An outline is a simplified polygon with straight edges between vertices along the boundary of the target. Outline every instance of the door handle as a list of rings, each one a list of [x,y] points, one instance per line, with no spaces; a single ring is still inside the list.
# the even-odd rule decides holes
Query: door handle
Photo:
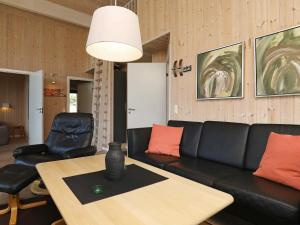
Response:
[[[37,111],[38,109],[40,113],[43,114],[43,108],[36,108]]]
[[[128,114],[130,114],[137,109],[132,108],[128,108]]]

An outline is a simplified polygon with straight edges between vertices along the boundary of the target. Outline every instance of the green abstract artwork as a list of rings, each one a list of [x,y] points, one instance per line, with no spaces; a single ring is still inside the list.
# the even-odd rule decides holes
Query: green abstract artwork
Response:
[[[255,49],[256,71],[256,97],[271,96],[293,95],[300,94],[300,26],[265,36],[261,37],[255,39]]]
[[[244,47],[243,43],[240,43],[232,45],[212,50],[207,52],[201,53],[197,55],[197,76],[196,83],[197,81],[196,89],[197,93],[196,94],[198,100],[211,99],[236,98],[243,98],[243,67]]]

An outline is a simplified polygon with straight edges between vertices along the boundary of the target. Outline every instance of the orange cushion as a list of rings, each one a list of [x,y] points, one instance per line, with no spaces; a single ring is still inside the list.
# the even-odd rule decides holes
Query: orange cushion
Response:
[[[179,146],[181,139],[183,131],[183,127],[174,127],[158,125],[154,124],[152,128],[151,136],[148,148],[149,149],[145,151],[148,153],[162,154],[180,157],[179,152]]]
[[[254,175],[280,183],[294,188],[300,190],[300,136],[286,135],[278,134],[272,132],[269,137],[265,152],[263,156],[258,169],[254,173]]]

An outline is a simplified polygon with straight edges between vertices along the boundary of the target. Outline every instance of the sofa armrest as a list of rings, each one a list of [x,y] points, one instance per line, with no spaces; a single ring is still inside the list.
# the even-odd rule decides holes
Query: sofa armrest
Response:
[[[83,148],[75,149],[68,151],[64,152],[62,155],[63,159],[77,158],[79,157],[90,156],[94,155],[97,151],[97,150],[96,146],[90,146]]]
[[[16,159],[19,156],[23,155],[34,154],[46,152],[48,151],[48,146],[44,144],[38,144],[34,145],[31,145],[18,147],[18,148],[14,150],[13,155]]]
[[[127,130],[128,140],[128,155],[131,156],[132,156],[138,153],[142,153],[146,151],[144,150],[147,150],[151,135],[152,128],[150,127],[146,128],[141,128],[129,129]]]

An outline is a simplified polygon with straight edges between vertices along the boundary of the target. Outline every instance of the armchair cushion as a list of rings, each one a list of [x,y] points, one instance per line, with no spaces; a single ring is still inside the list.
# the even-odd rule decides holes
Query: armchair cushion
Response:
[[[84,148],[74,149],[69,151],[65,151],[62,155],[62,158],[67,159],[81,157],[94,155],[97,151],[96,146],[89,146]]]
[[[88,113],[59,113],[55,118],[53,122],[51,130],[47,139],[45,142],[49,149],[49,153],[53,154],[57,154],[61,155],[68,151],[81,148],[84,148],[91,145],[92,138],[93,134],[94,124],[92,115]]]
[[[53,161],[60,160],[63,158],[58,155],[41,153],[36,153],[34,154],[27,154],[18,156],[15,160],[15,163],[20,165],[24,165],[34,167],[39,163],[48,162]]]
[[[14,150],[13,155],[16,159],[19,156],[23,155],[34,154],[45,153],[49,150],[48,149],[47,145],[43,144],[37,144],[35,145],[24,146],[18,147],[18,148]]]

